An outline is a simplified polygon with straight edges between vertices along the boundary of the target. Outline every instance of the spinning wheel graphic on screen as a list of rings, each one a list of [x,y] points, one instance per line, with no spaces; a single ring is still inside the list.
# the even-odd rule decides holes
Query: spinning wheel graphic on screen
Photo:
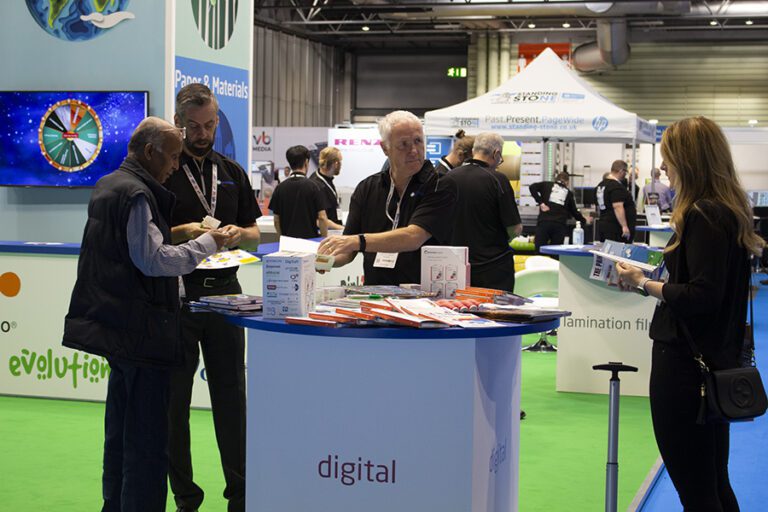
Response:
[[[103,132],[101,121],[95,111],[87,104],[78,100],[66,99],[56,103],[49,108],[42,118],[38,132],[38,140],[42,154],[51,165],[61,171],[68,172],[80,171],[86,168],[96,159],[102,146]]]

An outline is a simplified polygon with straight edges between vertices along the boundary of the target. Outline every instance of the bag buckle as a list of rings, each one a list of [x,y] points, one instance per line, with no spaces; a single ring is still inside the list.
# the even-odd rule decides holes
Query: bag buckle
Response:
[[[207,277],[203,279],[202,286],[205,288],[211,288],[215,287],[215,282],[217,278],[213,277]]]

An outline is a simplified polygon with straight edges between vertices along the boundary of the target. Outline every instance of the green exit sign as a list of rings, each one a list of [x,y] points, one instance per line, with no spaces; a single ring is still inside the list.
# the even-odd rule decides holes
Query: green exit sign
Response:
[[[450,67],[447,71],[447,76],[454,78],[467,78],[467,67]]]

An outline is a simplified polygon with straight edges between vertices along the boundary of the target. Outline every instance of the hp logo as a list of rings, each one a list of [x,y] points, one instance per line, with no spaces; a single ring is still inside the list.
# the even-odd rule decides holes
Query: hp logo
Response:
[[[607,128],[609,123],[608,119],[602,116],[598,116],[593,119],[592,124],[593,128],[597,131],[603,131]]]

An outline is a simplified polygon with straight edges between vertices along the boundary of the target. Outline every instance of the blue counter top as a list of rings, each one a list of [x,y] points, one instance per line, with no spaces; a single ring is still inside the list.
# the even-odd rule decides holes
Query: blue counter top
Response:
[[[48,254],[79,255],[80,249],[80,243],[47,242],[23,241],[6,241],[0,240],[0,253]],[[256,251],[251,253],[260,258],[265,255],[278,251],[279,242],[261,244]],[[323,238],[317,238],[313,241],[321,241]]]
[[[586,245],[582,246],[570,245],[547,245],[540,248],[540,252],[544,254],[563,256],[585,256],[592,257],[593,255],[589,251],[596,248],[594,245]]]
[[[266,320],[257,315],[252,317],[227,317],[230,322],[243,327],[256,330],[323,337],[346,337],[380,339],[441,339],[474,338],[490,338],[512,336],[550,331],[559,327],[560,323],[559,319],[542,322],[521,324],[517,323],[504,323],[501,327],[473,328],[420,329],[405,327],[369,327],[365,328],[341,327],[324,327],[286,324],[283,320]]]
[[[39,254],[79,255],[80,249],[80,243],[45,242],[23,241],[0,241],[0,253],[14,253]]]
[[[636,229],[637,231],[648,232],[673,232],[673,229],[669,226],[637,226]]]

